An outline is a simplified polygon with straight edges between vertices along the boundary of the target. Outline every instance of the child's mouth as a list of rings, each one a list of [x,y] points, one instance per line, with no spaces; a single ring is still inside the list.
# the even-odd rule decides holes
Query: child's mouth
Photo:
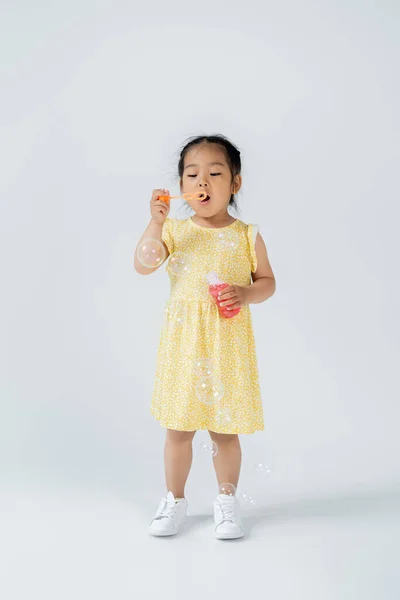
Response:
[[[201,202],[203,205],[209,203],[210,199],[210,196],[207,195],[205,199],[201,200]]]

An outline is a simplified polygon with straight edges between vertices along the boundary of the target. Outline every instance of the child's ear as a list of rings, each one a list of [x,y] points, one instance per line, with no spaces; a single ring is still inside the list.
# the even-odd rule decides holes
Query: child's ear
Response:
[[[232,184],[233,193],[235,193],[235,194],[240,190],[242,182],[242,176],[240,175],[236,175]]]

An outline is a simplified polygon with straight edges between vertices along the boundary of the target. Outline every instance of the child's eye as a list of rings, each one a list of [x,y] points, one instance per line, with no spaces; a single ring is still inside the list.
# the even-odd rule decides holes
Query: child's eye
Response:
[[[212,173],[209,175],[214,176],[221,175],[221,173]],[[190,174],[189,173],[188,177],[195,177],[198,175]]]

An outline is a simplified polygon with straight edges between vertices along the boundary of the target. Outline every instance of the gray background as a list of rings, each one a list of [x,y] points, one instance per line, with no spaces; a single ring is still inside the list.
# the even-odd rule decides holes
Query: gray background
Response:
[[[399,4],[388,1],[298,1],[226,3],[91,1],[78,2],[1,2],[0,24],[1,366],[0,462],[1,490],[0,590],[3,600],[33,598],[189,598],[220,597],[291,599],[398,599],[400,586],[394,558],[399,549],[400,450],[399,435],[399,325],[398,242]],[[164,186],[177,193],[177,154],[186,137],[201,133],[224,133],[240,147],[243,160],[243,187],[239,197],[240,219],[260,225],[277,282],[277,293],[267,302],[252,306],[266,427],[264,432],[242,437],[243,463],[239,492],[248,491],[257,505],[245,507],[247,538],[225,544],[214,539],[211,509],[217,490],[211,457],[199,446],[208,440],[204,431],[194,439],[194,465],[186,490],[191,516],[186,533],[169,541],[147,537],[147,526],[164,492],[163,453],[164,431],[149,413],[157,347],[170,283],[164,268],[145,278],[133,270],[133,251],[149,220],[151,189]],[[257,461],[271,466],[270,475],[255,472]],[[185,217],[175,200],[170,216]]]

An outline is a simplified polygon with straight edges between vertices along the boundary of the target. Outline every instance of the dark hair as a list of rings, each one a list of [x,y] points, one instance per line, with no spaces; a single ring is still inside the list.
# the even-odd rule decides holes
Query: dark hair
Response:
[[[239,149],[226,137],[220,134],[214,135],[202,135],[189,138],[185,143],[180,152],[178,166],[178,172],[179,182],[182,178],[184,169],[184,160],[187,153],[192,147],[203,143],[216,144],[220,146],[224,149],[232,177],[241,173],[241,159]],[[231,194],[229,205],[237,212],[239,212],[235,194]],[[186,209],[190,209],[190,205],[186,202]]]

